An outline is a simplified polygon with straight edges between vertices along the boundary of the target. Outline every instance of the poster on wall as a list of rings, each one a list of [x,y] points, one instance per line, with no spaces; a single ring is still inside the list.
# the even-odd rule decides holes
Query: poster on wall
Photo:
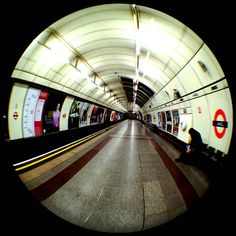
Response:
[[[103,117],[105,109],[101,107],[99,107],[98,111],[97,120],[99,124],[103,123]]]
[[[104,112],[103,118],[103,122],[105,123],[109,123],[110,121],[111,110],[110,109],[106,109]]]
[[[90,125],[97,124],[103,123],[102,122],[102,121],[104,110],[103,108],[98,106],[94,106],[92,111],[90,121]]]
[[[29,88],[28,88],[24,104],[23,111],[23,136],[26,137],[30,137],[35,136],[35,132],[34,125],[36,107],[39,96],[41,91],[39,89]]]
[[[56,94],[49,94],[47,101],[45,105],[45,111],[43,115],[43,133],[47,133],[59,131],[60,117],[61,112],[61,108],[65,98],[65,96]]]
[[[81,107],[80,118],[80,127],[88,126],[87,125],[87,117],[88,111],[90,104],[86,102],[84,102],[82,108]]]
[[[96,124],[97,122],[97,118],[98,106],[95,106],[95,104],[92,110],[90,120],[90,124]]]
[[[69,115],[69,121],[68,125],[69,129],[74,128],[78,128],[80,125],[80,115],[81,109],[83,105],[83,102],[82,102],[78,100],[74,100],[74,102],[72,104]]]
[[[110,121],[117,121],[117,112],[116,111],[113,111],[111,112]]]
[[[161,128],[161,112],[159,112],[157,113],[158,117],[157,126],[160,130]]]
[[[161,112],[161,128],[164,130],[166,130],[166,117],[165,112]]]
[[[173,110],[172,109],[173,124],[173,135],[177,136],[178,135],[179,127],[179,113],[177,109]]]
[[[34,124],[35,128],[35,136],[38,136],[43,134],[43,123],[42,118],[44,110],[44,108],[48,95],[48,93],[46,92],[41,91],[41,92],[38,99],[36,107],[35,116]]]
[[[172,121],[171,112],[170,111],[166,111],[166,117],[167,131],[170,133],[172,133]]]
[[[123,113],[118,113],[118,120],[122,120],[123,118]]]

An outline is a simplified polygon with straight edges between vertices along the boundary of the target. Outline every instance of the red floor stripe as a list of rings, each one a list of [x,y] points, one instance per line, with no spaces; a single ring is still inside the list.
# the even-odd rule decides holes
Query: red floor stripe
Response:
[[[176,165],[173,161],[168,155],[160,146],[160,145],[155,142],[156,141],[152,139],[151,142],[155,149],[158,153],[172,176],[181,193],[187,207],[188,208],[190,208],[193,204],[199,200],[199,197],[196,191],[192,185],[186,177]]]
[[[68,181],[83,167],[104,147],[112,138],[113,137],[107,137],[107,138],[93,148],[79,159],[62,171],[41,185],[31,190],[31,192],[35,197],[40,202],[44,200],[49,197],[49,196],[55,192],[63,185]]]

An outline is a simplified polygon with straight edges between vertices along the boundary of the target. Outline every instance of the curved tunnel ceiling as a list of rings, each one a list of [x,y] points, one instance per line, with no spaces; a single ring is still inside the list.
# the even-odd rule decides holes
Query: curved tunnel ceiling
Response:
[[[202,75],[206,76],[204,67],[212,72],[207,75],[217,80],[224,76],[220,66],[212,53],[200,38],[190,29],[185,25],[172,17],[157,10],[138,5],[120,4],[106,4],[87,8],[73,13],[57,21],[42,32],[28,47],[18,62],[11,77],[47,86],[123,112],[134,109],[143,109],[153,103],[157,106],[171,100],[170,92],[177,86],[182,95],[186,94],[205,85],[201,80]],[[129,81],[129,90],[125,87],[122,77]],[[187,76],[191,79],[192,86],[185,82]],[[211,78],[208,83],[213,83]]]
[[[153,105],[157,107],[172,101],[173,88],[177,88],[184,97],[197,90],[201,89],[225,77],[218,62],[208,47],[191,29],[172,17],[156,10],[138,5],[134,6],[126,4],[111,4],[88,8],[74,13],[65,17],[51,25],[36,38],[23,54],[12,73],[12,77],[50,87],[121,111],[140,109],[145,112]],[[127,78],[132,86],[133,81],[133,94],[136,89],[136,82],[138,81],[136,104],[132,100],[132,96],[128,98],[122,78]],[[138,99],[141,85],[147,86],[154,94],[147,97],[140,104]],[[228,42],[227,30],[223,30],[226,34],[218,35],[227,41],[219,52],[225,53],[227,47],[231,49]],[[12,54],[8,53],[9,59],[17,55],[17,51],[19,44],[15,43],[13,49]],[[231,59],[224,57],[225,67]],[[201,10],[204,5],[197,3]],[[218,225],[222,225],[222,219],[220,219]],[[22,219],[21,211],[20,216],[17,220]],[[227,86],[227,82],[225,81],[223,86]],[[218,31],[215,37],[217,41]],[[7,64],[11,60],[5,60]],[[201,21],[200,27],[204,26]],[[19,36],[14,32],[14,36]],[[5,39],[10,40],[10,36]],[[16,41],[13,36],[12,41]],[[227,198],[227,202],[232,202]],[[41,4],[42,8],[46,7]],[[21,11],[18,16],[22,15]],[[8,29],[13,32],[12,28]]]

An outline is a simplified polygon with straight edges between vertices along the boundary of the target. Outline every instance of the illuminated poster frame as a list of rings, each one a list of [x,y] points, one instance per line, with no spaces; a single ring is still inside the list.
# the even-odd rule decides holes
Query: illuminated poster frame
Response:
[[[170,111],[166,111],[166,128],[167,132],[172,133],[172,119],[171,112]]]
[[[80,127],[80,122],[81,118],[80,116],[81,110],[83,106],[83,102],[79,100],[75,99],[72,104],[70,110],[69,114],[69,118],[68,125],[69,129],[73,128],[77,128]]]
[[[25,98],[23,110],[23,136],[24,138],[28,137],[32,137],[35,136],[35,118],[36,108],[39,96],[40,96],[41,91],[38,89],[33,88],[29,87]]]
[[[52,93],[49,93],[48,96],[45,106],[43,117],[43,131],[44,135],[46,133],[56,132],[60,130],[59,128],[60,123],[61,111],[62,106],[66,97],[65,95],[60,95]]]
[[[88,125],[87,122],[88,111],[90,107],[90,104],[86,102],[84,102],[82,108],[81,107],[80,120],[80,127],[83,127]]]
[[[44,109],[46,101],[48,97],[48,93],[43,91],[41,91],[37,102],[35,113],[34,124],[35,136],[39,136],[43,134],[43,121],[42,121]]]
[[[162,112],[161,113],[161,128],[164,130],[166,130],[166,115],[164,111]]]
[[[176,110],[172,110],[173,124],[173,135],[177,136],[179,131],[179,113],[178,109],[174,109]]]

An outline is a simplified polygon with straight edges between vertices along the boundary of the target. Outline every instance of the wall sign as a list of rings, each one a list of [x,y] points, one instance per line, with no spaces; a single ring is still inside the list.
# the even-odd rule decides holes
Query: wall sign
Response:
[[[228,129],[228,122],[226,120],[226,116],[223,110],[222,109],[218,109],[215,113],[213,122],[212,123],[212,124],[214,128],[215,136],[216,134],[217,138],[221,139],[225,135],[226,129],[227,127]],[[223,119],[223,122],[222,120],[218,120],[218,118],[220,115]],[[223,130],[222,128],[220,132],[217,127],[223,128]]]
[[[19,115],[17,114],[19,113],[15,111],[13,114],[14,121],[15,120],[17,120]]]

